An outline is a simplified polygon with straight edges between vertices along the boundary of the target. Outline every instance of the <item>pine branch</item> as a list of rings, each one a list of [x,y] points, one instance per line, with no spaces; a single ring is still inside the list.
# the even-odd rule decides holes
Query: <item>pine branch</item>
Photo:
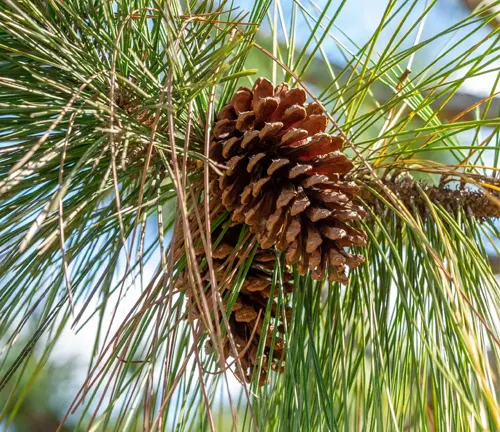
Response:
[[[407,208],[414,209],[424,218],[429,215],[429,201],[434,205],[439,205],[452,214],[456,214],[463,211],[467,214],[481,221],[500,217],[500,192],[491,190],[466,188],[464,182],[459,189],[453,189],[443,184],[433,186],[409,177],[404,177],[397,179],[387,179],[383,180],[384,185],[390,189]],[[387,202],[383,199],[384,193],[376,182],[365,177],[362,181],[365,186],[362,198],[365,203],[375,207],[379,213],[387,208]],[[483,177],[483,184],[494,184],[498,179]]]

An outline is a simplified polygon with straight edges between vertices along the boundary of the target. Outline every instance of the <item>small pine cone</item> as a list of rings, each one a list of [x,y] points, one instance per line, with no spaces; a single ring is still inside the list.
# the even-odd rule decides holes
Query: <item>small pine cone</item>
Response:
[[[278,370],[279,361],[284,360],[285,352],[283,335],[284,329],[284,316],[289,326],[291,318],[291,308],[284,304],[280,308],[275,300],[279,294],[279,288],[275,287],[271,300],[272,278],[275,262],[275,255],[272,251],[259,248],[254,256],[245,280],[232,307],[229,317],[230,330],[244,374],[238,378],[249,382],[255,369],[262,359],[262,367],[259,378],[259,386],[267,383],[269,359],[271,359],[271,368],[283,372],[282,368]],[[213,264],[219,290],[222,294],[230,287],[233,275],[232,268],[229,263],[234,257],[235,248],[238,241],[241,226],[236,226],[228,229],[218,244],[214,246],[212,254]],[[271,317],[276,327],[269,326],[265,335],[263,335],[264,314],[269,301],[271,301]],[[176,285],[178,289],[187,289],[187,296],[194,297],[194,293],[190,290],[186,275],[182,272],[178,277]],[[293,286],[291,273],[284,273],[283,294],[287,295],[292,292]],[[228,336],[223,342],[224,357],[235,357]],[[257,351],[261,337],[265,337],[265,346],[263,356],[257,357]],[[211,280],[206,269],[201,274],[202,280],[208,284]],[[206,292],[209,305],[213,305],[210,287]],[[214,244],[221,231],[217,230],[211,237]],[[201,312],[195,309],[193,317],[198,318]],[[212,349],[210,342],[206,346],[207,352]],[[198,255],[201,263],[202,254],[201,250]]]
[[[263,335],[264,314],[271,296],[272,286],[272,278],[275,262],[275,255],[272,251],[259,248],[254,257],[250,268],[229,316],[229,322],[232,335],[244,373],[240,378],[249,382],[260,361],[262,361],[262,367],[259,378],[259,385],[263,385],[267,382],[269,359],[272,370],[277,370],[280,360],[284,360],[285,351],[283,335],[284,329],[284,316],[289,324],[291,319],[291,308],[285,305],[280,308],[275,300],[279,294],[278,286],[274,289],[271,308],[271,318],[274,323],[278,323],[276,328],[270,325]],[[214,250],[213,257],[221,267],[224,261],[228,259],[233,251],[237,242],[240,227],[233,227],[226,232],[223,239]],[[290,274],[285,272],[284,295],[291,293],[293,288]],[[228,338],[224,341],[224,353],[226,357],[233,357],[234,353]],[[263,356],[257,357],[259,342],[263,336],[265,345]],[[273,335],[276,331],[276,335],[273,342]],[[231,284],[226,284],[227,288]]]
[[[212,192],[220,197],[225,208],[230,211],[234,222],[248,224],[263,250],[274,246],[281,252],[286,251],[286,263],[297,264],[301,275],[311,269],[313,279],[323,280],[327,272],[330,281],[347,282],[346,267],[355,268],[364,261],[363,257],[345,252],[344,247],[365,246],[367,238],[364,232],[348,224],[366,216],[365,210],[352,201],[361,189],[355,183],[344,180],[344,176],[352,169],[353,163],[340,151],[343,146],[343,138],[326,134],[327,118],[317,103],[306,103],[306,93],[300,88],[289,89],[285,83],[275,87],[266,78],[258,78],[252,90],[242,86],[233,96],[230,103],[221,109],[213,131],[210,157],[228,168],[221,177],[212,182]]]

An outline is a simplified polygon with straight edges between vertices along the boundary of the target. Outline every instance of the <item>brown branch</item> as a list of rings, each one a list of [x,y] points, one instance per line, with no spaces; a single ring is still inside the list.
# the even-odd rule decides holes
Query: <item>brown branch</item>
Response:
[[[481,221],[493,218],[500,218],[500,191],[489,191],[477,189],[473,190],[465,188],[455,189],[444,185],[432,186],[406,177],[402,179],[393,180],[383,179],[384,185],[391,190],[408,209],[416,209],[420,215],[425,216],[429,215],[428,200],[434,204],[439,205],[449,212],[455,214],[463,210],[467,215],[472,216]],[[384,206],[383,193],[379,185],[371,179],[365,177],[359,181],[365,186],[361,196],[364,202],[380,209]],[[493,183],[496,179],[491,179]],[[428,198],[424,197],[423,192]]]

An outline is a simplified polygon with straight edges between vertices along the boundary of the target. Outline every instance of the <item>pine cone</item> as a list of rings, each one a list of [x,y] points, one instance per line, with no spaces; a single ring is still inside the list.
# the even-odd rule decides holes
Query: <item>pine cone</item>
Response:
[[[329,281],[347,282],[346,267],[356,267],[364,261],[363,256],[347,253],[343,247],[364,246],[367,238],[364,232],[347,224],[352,221],[359,220],[367,215],[365,210],[352,202],[361,189],[353,182],[345,181],[344,177],[354,165],[340,150],[343,146],[343,138],[326,134],[327,118],[317,103],[306,103],[306,93],[300,88],[289,89],[286,83],[275,87],[266,78],[258,78],[252,90],[242,86],[233,96],[230,103],[221,109],[213,131],[210,157],[228,168],[223,175],[212,183],[212,193],[220,195],[226,209],[232,212],[232,221],[249,225],[263,250],[274,246],[281,252],[286,251],[286,263],[298,265],[299,273],[304,274],[311,269],[313,279],[322,280],[328,270]]]
[[[258,248],[244,282],[233,306],[228,320],[232,337],[245,375],[241,376],[237,367],[236,372],[241,380],[249,382],[254,370],[262,358],[262,367],[259,378],[259,386],[267,383],[269,358],[271,361],[271,369],[277,370],[280,359],[284,360],[285,352],[284,341],[282,337],[284,330],[282,319],[284,313],[289,324],[292,315],[290,307],[283,305],[278,315],[278,306],[274,299],[278,298],[279,288],[275,287],[272,300],[271,313],[272,322],[279,323],[273,343],[274,326],[268,325],[267,334],[263,335],[264,313],[271,296],[272,276],[274,270],[275,254],[271,251]],[[234,250],[237,244],[241,226],[236,226],[228,229],[219,243],[214,249],[212,255],[213,263],[219,291],[222,295],[230,288],[234,275],[229,264],[233,262],[231,254],[242,252]],[[186,289],[188,297],[194,297],[185,273],[178,278],[176,285],[178,289]],[[210,279],[206,266],[202,271],[202,279],[207,282],[206,293],[209,306],[213,304],[211,292],[208,286]],[[224,358],[229,358],[234,356],[228,336],[223,341]],[[292,291],[291,274],[286,272],[284,286],[285,296]],[[258,347],[261,337],[265,337],[265,347],[263,357],[257,357]],[[221,231],[217,230],[211,237],[214,244]],[[198,254],[200,263],[203,256],[203,250],[199,247]],[[195,311],[195,318],[199,317],[202,311]],[[210,351],[212,347],[208,341],[206,349]],[[283,371],[282,367],[279,372]]]

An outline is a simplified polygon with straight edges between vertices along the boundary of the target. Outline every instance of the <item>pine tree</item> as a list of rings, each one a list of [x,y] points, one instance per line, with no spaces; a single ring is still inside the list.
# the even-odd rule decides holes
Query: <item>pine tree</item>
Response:
[[[0,389],[10,389],[0,422],[10,425],[23,400],[64,332],[97,323],[94,347],[89,349],[88,374],[65,408],[60,422],[80,430],[400,430],[500,430],[498,383],[500,289],[487,258],[498,253],[500,204],[498,78],[486,96],[456,110],[456,100],[464,80],[497,72],[499,11],[485,6],[444,30],[426,38],[424,30],[437,2],[388,0],[380,22],[366,44],[358,46],[338,17],[350,0],[318,6],[314,1],[255,0],[245,10],[228,1],[132,0],[2,0],[0,9],[0,328],[2,343]],[[344,66],[335,66],[328,54],[331,48],[344,59]],[[40,367],[24,367],[35,357]]]

